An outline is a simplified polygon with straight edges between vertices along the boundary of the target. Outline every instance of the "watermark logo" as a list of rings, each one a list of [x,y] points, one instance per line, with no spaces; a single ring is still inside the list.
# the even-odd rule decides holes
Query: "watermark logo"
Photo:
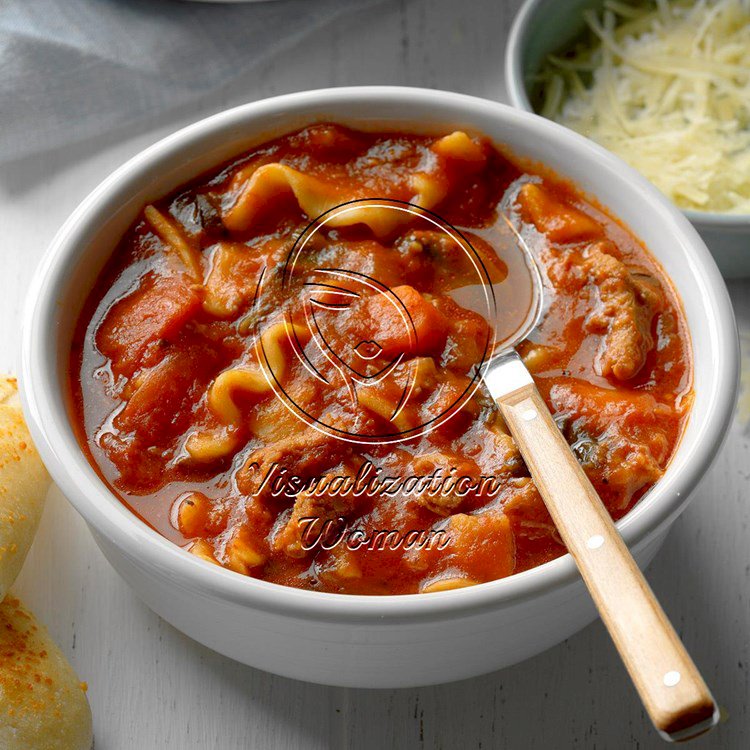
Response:
[[[469,401],[480,384],[482,370],[490,355],[494,340],[495,300],[491,278],[479,254],[460,231],[435,214],[413,204],[387,199],[367,199],[347,202],[321,214],[300,233],[281,267],[262,277],[255,300],[263,299],[263,283],[273,279],[284,302],[284,325],[285,347],[301,366],[294,368],[318,395],[313,401],[300,397],[308,392],[298,376],[290,387],[287,376],[289,367],[259,329],[257,350],[267,379],[286,407],[308,425],[331,436],[354,443],[387,444],[414,439],[446,422]],[[387,259],[407,263],[411,240],[424,253],[419,237],[428,237],[440,244],[441,258],[429,258],[430,265],[445,264],[461,268],[461,288],[469,290],[488,326],[486,340],[480,342],[481,358],[470,369],[465,387],[437,409],[416,409],[415,404],[424,375],[426,339],[432,335],[431,306],[414,287],[420,280],[404,283]],[[451,346],[460,347],[462,342],[454,341]]]
[[[395,529],[364,529],[351,525],[346,518],[325,519],[315,516],[300,518],[299,525],[301,532],[301,548],[306,552],[320,549],[329,551],[341,545],[354,552],[362,549],[370,551],[423,550],[437,549],[442,552],[450,543],[451,537],[445,528],[413,529],[402,531]]]
[[[371,276],[350,270],[338,268],[318,268],[308,274],[301,303],[308,331],[319,349],[353,389],[357,385],[365,387],[372,386],[389,376],[417,344],[417,333],[410,312],[397,293]],[[362,300],[366,296],[377,297],[384,314],[401,330],[396,332],[396,338],[407,343],[387,352],[376,339],[356,336],[348,342],[342,342],[340,337],[331,337],[327,326],[321,323],[321,314],[350,310],[352,303]],[[312,374],[322,382],[327,382],[325,375],[314,367]],[[399,400],[401,404],[405,402],[408,394],[404,392]]]

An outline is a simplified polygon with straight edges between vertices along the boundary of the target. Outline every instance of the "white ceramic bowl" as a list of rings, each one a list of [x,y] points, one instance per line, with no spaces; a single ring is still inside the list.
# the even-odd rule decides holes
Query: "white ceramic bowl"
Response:
[[[689,222],[645,180],[612,155],[583,138],[544,119],[489,101],[441,91],[388,87],[365,87],[305,92],[252,103],[205,119],[148,148],[110,176],[82,203],[59,232],[39,268],[29,294],[23,332],[22,389],[25,411],[36,443],[55,481],[88,523],[105,556],[148,606],[190,637],[234,659],[285,676],[343,686],[390,687],[438,683],[478,675],[526,659],[565,639],[594,619],[594,609],[569,555],[510,578],[463,589],[426,595],[366,597],[297,590],[245,577],[206,563],[167,541],[134,516],[106,488],[79,448],[71,426],[68,393],[68,354],[73,326],[85,296],[116,243],[145,204],[268,137],[317,120],[330,120],[361,128],[386,127],[442,132],[459,126],[481,131],[520,154],[541,161],[594,195],[632,228],[662,263],[683,300],[694,347],[696,398],[690,423],[664,478],[618,526],[642,566],[649,562],[715,456],[728,427],[736,395],[738,364],[736,329],[727,290],[713,260]]]
[[[573,42],[585,29],[584,10],[602,6],[603,0],[526,0],[516,15],[510,31],[506,50],[505,71],[506,87],[510,101],[514,106],[529,112],[534,111],[529,98],[527,82],[538,71],[548,54],[558,52]],[[684,213],[698,231],[713,255],[722,273],[728,278],[750,277],[750,214],[723,214],[685,209]]]

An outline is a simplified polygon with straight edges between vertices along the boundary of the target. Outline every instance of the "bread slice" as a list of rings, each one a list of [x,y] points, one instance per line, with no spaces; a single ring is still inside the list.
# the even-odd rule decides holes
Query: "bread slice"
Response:
[[[19,573],[38,527],[50,481],[48,474],[33,444],[21,410],[15,378],[0,377],[0,600],[4,597]]]
[[[4,750],[90,750],[93,741],[91,713],[86,696],[86,686],[80,682],[73,669],[46,630],[13,594],[8,594],[0,606],[0,747]]]

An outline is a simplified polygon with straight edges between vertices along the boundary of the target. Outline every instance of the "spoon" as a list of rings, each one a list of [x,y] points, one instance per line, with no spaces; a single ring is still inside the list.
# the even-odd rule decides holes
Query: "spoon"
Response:
[[[526,285],[529,305],[514,334],[497,343],[483,374],[484,382],[500,410],[563,541],[574,560],[654,725],[665,740],[684,741],[706,732],[718,723],[719,712],[710,692],[616,528],[613,521],[553,419],[532,378],[515,349],[537,326],[543,314],[544,289],[538,267],[529,248],[508,217],[501,212],[492,236],[487,238],[497,250],[501,243],[506,262],[516,275],[511,287],[516,290]]]
[[[374,230],[386,226],[392,230],[417,217],[428,222],[429,227],[460,245],[481,281],[456,288],[450,293],[457,303],[484,316],[494,332],[479,374],[497,405],[563,541],[572,556],[657,731],[668,741],[685,741],[706,732],[718,722],[719,711],[707,687],[618,532],[613,521],[551,415],[515,348],[537,327],[544,313],[544,286],[535,258],[507,215],[498,207],[498,219],[492,228],[468,231],[501,259],[502,272],[489,273],[484,262],[488,258],[477,253],[462,233],[420,206],[384,199],[361,199],[333,208],[311,223],[298,240],[288,266],[292,270],[311,233],[335,219],[337,227],[366,223]]]

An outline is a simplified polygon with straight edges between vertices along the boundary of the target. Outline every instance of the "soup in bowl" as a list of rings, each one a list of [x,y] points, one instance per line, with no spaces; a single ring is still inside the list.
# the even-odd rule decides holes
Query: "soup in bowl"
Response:
[[[449,227],[455,227],[477,252],[489,282],[512,283],[491,241],[493,227],[510,214],[545,274],[549,302],[538,327],[519,349],[562,429],[612,515],[618,519],[663,476],[687,420],[693,395],[690,342],[679,301],[660,267],[632,234],[570,186],[505,157],[483,136],[457,131],[435,136],[357,130],[323,122],[263,144],[142,211],[111,258],[79,319],[71,356],[71,382],[82,448],[116,494],[149,525],[202,559],[247,576],[313,590],[362,594],[424,593],[474,585],[532,568],[564,553],[557,531],[492,398],[475,376],[487,355],[490,321],[459,301],[482,280]],[[344,205],[354,210],[338,214],[296,251],[311,221]],[[369,199],[404,201],[414,212],[360,204]],[[449,225],[425,223],[420,208],[429,209]]]
[[[492,230],[501,217],[510,219],[542,268],[548,302],[541,323],[519,350],[565,435],[641,564],[649,560],[716,452],[727,425],[736,389],[736,337],[727,293],[705,248],[678,212],[614,157],[551,123],[491,103],[451,94],[381,88],[315,92],[246,105],[186,129],[134,159],[90,197],[61,232],[37,278],[23,348],[27,410],[52,473],[89,523],[106,556],[154,610],[196,639],[234,658],[281,674],[336,684],[375,686],[420,684],[464,677],[517,661],[562,639],[593,618],[593,608],[509,434],[477,376],[491,341],[488,319],[466,302],[466,290],[482,284],[501,293],[508,269]]]

